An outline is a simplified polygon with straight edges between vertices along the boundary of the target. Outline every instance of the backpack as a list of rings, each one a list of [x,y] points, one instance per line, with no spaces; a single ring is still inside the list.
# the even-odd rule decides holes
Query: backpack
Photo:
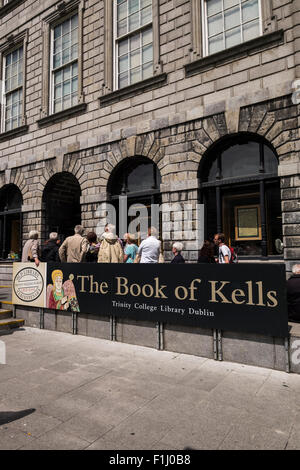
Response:
[[[232,264],[238,263],[238,258],[236,253],[233,247],[229,247],[231,253],[231,257],[229,263]]]

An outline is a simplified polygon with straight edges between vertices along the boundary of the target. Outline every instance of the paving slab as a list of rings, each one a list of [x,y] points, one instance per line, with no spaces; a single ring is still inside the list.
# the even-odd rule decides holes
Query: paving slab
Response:
[[[0,365],[0,413],[4,416],[33,409],[31,414],[0,424],[0,449],[31,449],[144,450],[223,449],[300,449],[300,376],[258,367],[219,361],[183,354],[77,335],[29,328],[0,338],[6,343],[7,365]]]

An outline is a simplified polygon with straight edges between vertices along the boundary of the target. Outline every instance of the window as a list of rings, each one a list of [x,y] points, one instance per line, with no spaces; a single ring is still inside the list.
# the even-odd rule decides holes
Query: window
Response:
[[[205,51],[206,55],[212,54],[255,38],[262,34],[260,6],[260,0],[206,0],[203,2],[204,18]]]
[[[278,158],[268,142],[257,136],[245,134],[241,134],[237,136],[229,136],[223,139],[211,148],[206,154],[199,167],[200,195],[201,201],[205,207],[205,224],[206,238],[212,237],[214,233],[221,232],[225,233],[226,239],[230,246],[234,246],[240,256],[252,256],[257,257],[281,254],[277,247],[277,239],[282,240],[282,219],[280,189],[278,174]]]
[[[78,13],[71,17],[52,29],[52,48],[51,71],[51,109],[54,114],[78,104]]]
[[[42,97],[41,118],[37,121],[40,127],[85,111],[86,107],[83,90],[83,18],[85,6],[85,0],[69,0],[71,1],[59,3],[55,11],[43,18],[43,64]]]
[[[4,140],[13,134],[19,134],[27,131],[25,108],[26,96],[26,82],[25,78],[26,70],[26,61],[28,37],[28,29],[18,34],[10,36],[5,42],[0,45],[0,81],[2,84],[0,100],[1,104],[1,129],[0,140]]]
[[[153,41],[152,18],[152,0],[115,0],[114,11],[114,30],[115,72],[115,88],[122,88],[153,76]]]
[[[22,123],[23,111],[23,45],[17,49],[5,55],[4,60],[4,72],[3,70],[4,81],[3,88],[4,86],[3,121],[3,132],[9,131],[21,126]]]

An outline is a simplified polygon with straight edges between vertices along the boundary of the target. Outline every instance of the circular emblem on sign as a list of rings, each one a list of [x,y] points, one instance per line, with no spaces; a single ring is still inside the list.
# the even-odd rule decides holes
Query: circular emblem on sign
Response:
[[[44,282],[43,278],[41,274],[38,270],[34,268],[29,267],[21,270],[17,274],[14,279],[13,285],[14,291],[17,297],[24,302],[31,302],[35,301],[39,297],[43,290],[44,286]]]

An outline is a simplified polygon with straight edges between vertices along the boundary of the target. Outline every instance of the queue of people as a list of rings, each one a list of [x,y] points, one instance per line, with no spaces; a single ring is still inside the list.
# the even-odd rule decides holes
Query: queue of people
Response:
[[[125,233],[122,241],[115,233],[115,226],[111,224],[106,224],[105,229],[99,240],[96,233],[92,231],[88,232],[86,236],[84,228],[80,225],[76,225],[74,229],[74,235],[67,237],[61,245],[57,232],[51,232],[47,241],[40,248],[38,240],[39,235],[37,231],[31,231],[29,234],[29,240],[25,243],[22,254],[22,262],[33,261],[38,267],[39,261],[48,262],[88,262],[111,263],[144,263],[151,264],[165,262],[162,251],[161,242],[158,238],[158,233],[155,227],[149,227],[147,236],[138,246],[136,238],[133,234]],[[234,251],[225,244],[225,237],[223,233],[219,233],[214,236],[214,241],[205,240],[203,246],[199,252],[198,263],[232,263]],[[184,246],[182,242],[175,242],[172,246],[173,257],[171,263],[177,264],[186,262],[182,254]]]

